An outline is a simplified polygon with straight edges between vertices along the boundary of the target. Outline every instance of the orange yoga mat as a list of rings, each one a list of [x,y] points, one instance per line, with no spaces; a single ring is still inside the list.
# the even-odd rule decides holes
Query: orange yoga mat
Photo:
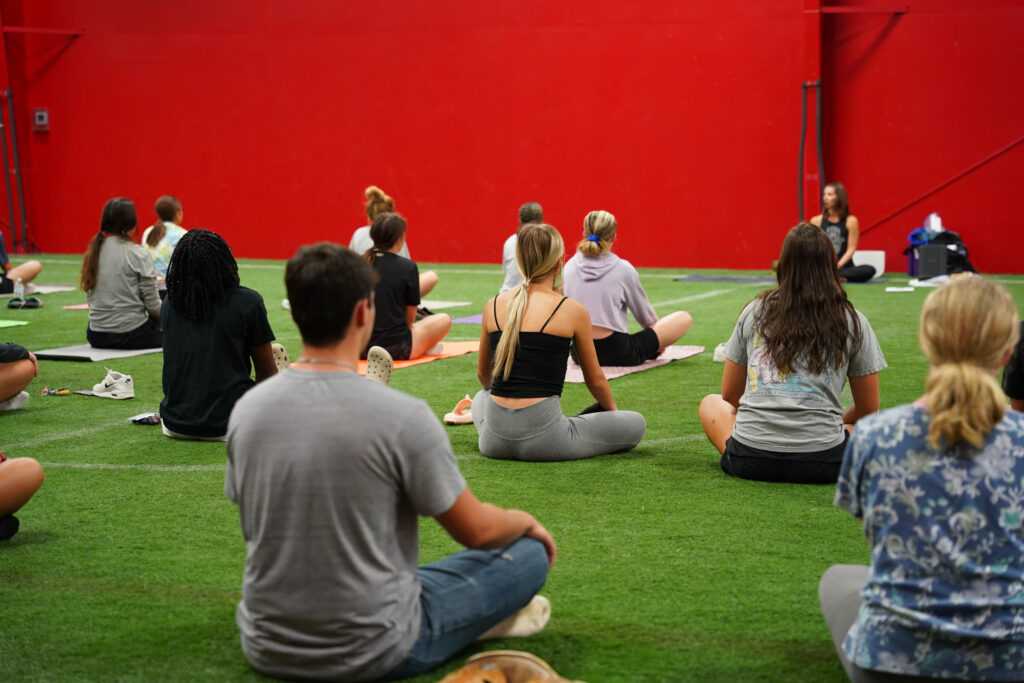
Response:
[[[478,351],[479,341],[466,341],[442,342],[443,346],[441,353],[436,355],[426,355],[413,360],[400,360],[394,362],[394,368],[398,369],[431,362],[436,360],[469,354]],[[367,362],[364,360],[359,361],[359,374],[365,374]]]

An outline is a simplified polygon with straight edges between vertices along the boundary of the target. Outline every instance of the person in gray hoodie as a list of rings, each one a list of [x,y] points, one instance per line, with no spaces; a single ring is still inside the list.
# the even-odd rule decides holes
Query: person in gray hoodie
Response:
[[[600,210],[590,212],[584,219],[583,239],[577,247],[577,253],[566,264],[564,270],[564,291],[567,296],[583,304],[589,312],[592,322],[594,344],[600,364],[604,366],[635,366],[657,357],[664,349],[684,336],[692,326],[692,316],[685,311],[676,311],[660,318],[656,314],[640,282],[636,269],[611,251],[617,232],[617,222],[611,213]],[[644,330],[628,335],[627,308]]]

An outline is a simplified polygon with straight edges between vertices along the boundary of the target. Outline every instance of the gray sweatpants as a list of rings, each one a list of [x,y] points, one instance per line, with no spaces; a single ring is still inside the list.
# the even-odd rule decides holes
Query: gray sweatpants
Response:
[[[843,641],[858,615],[862,601],[860,593],[869,578],[870,567],[863,565],[840,565],[831,566],[823,576],[819,584],[819,598],[822,612],[840,660],[851,683],[909,683],[938,680],[934,678],[896,674],[860,668],[851,662],[842,647]]]
[[[632,449],[640,442],[646,430],[646,421],[640,413],[629,411],[610,411],[575,417],[563,416],[559,396],[549,397],[531,406],[513,409],[499,405],[491,399],[489,390],[480,390],[473,399],[472,414],[479,438],[478,443],[481,453],[488,458],[533,461],[559,461],[580,459]]]

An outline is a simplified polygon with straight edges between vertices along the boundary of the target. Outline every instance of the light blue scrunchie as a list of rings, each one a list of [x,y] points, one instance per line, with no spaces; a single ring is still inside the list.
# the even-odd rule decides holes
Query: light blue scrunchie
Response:
[[[600,237],[596,234],[592,233],[586,237],[586,240],[590,242],[599,243],[600,241]]]

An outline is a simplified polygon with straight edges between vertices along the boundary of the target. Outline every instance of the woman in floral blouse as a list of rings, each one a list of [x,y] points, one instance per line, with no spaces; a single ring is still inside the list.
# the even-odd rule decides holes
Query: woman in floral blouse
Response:
[[[853,433],[842,463],[835,504],[860,519],[871,549],[871,566],[835,565],[825,573],[819,587],[822,610],[850,681],[967,680],[1024,681],[1024,414],[1009,410],[995,375],[1006,364],[1018,336],[1018,308],[1006,290],[977,276],[951,283],[930,294],[923,307],[919,340],[931,363],[924,396],[915,402],[862,419]]]

